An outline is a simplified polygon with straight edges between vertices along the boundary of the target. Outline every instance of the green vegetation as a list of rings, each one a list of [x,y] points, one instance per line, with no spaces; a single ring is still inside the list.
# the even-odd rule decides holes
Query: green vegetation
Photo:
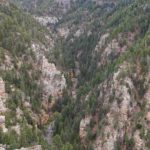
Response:
[[[119,65],[125,61],[129,62],[131,66],[135,64],[139,61],[141,65],[143,75],[148,72],[148,68],[146,60],[150,53],[149,44],[149,35],[150,31],[149,26],[150,22],[149,17],[149,11],[148,7],[150,3],[148,0],[143,1],[139,0],[133,1],[122,1],[116,8],[109,12],[106,12],[100,16],[96,15],[105,9],[95,8],[91,14],[85,14],[89,17],[80,14],[82,12],[79,7],[78,10],[69,13],[59,25],[64,25],[72,17],[72,23],[77,26],[83,23],[87,22],[89,23],[85,25],[88,32],[89,27],[93,33],[89,37],[85,31],[80,37],[76,38],[75,37],[73,41],[69,40],[73,37],[74,32],[71,33],[68,38],[64,40],[62,45],[60,49],[64,59],[62,59],[64,67],[75,69],[75,60],[79,61],[81,73],[79,77],[78,89],[77,100],[70,99],[64,107],[62,103],[62,109],[61,113],[68,112],[63,115],[59,119],[59,121],[56,121],[56,133],[54,134],[60,135],[61,139],[65,142],[69,141],[74,147],[74,149],[85,149],[82,146],[77,148],[75,144],[77,142],[79,142],[79,135],[75,133],[79,133],[79,126],[80,120],[84,115],[88,114],[92,114],[94,116],[97,112],[99,115],[99,121],[102,127],[105,125],[105,116],[109,110],[109,107],[104,108],[103,104],[104,100],[98,100],[99,92],[96,90],[101,83],[107,79],[111,79],[111,75],[118,69]],[[94,49],[101,35],[108,31],[111,35],[108,40],[108,44],[112,39],[117,38],[119,33],[125,34],[129,32],[135,34],[135,38],[131,45],[127,48],[126,52],[118,56],[114,59],[110,60],[103,66],[99,68],[97,65],[100,55],[97,55],[93,57]],[[134,79],[133,75],[134,69],[130,67],[130,70],[125,74],[130,75],[134,82],[135,80],[134,84],[138,91],[140,99],[143,97],[147,88],[144,84],[145,81],[142,79]],[[127,137],[125,137],[125,144],[128,149],[134,149],[134,140]],[[92,141],[95,135],[92,134],[92,129],[88,128],[88,140]],[[85,98],[91,91],[92,95],[85,103]],[[115,149],[121,149],[119,143],[116,143]],[[103,27],[100,23],[99,20],[105,24]],[[70,136],[64,138],[65,133]],[[79,57],[77,59],[77,54],[81,53]],[[78,127],[74,129],[74,123]],[[83,22],[81,17],[85,17]],[[76,22],[76,20],[80,20],[80,22]],[[91,11],[87,8],[86,10]],[[120,77],[122,80],[123,76]]]
[[[107,124],[106,115],[111,107],[104,105],[105,99],[99,95],[103,92],[99,87],[107,80],[112,79],[113,73],[117,70],[119,66],[125,62],[129,62],[131,67],[120,74],[117,80],[124,79],[127,75],[131,78],[138,94],[136,96],[136,101],[140,110],[138,117],[133,115],[134,128],[141,131],[141,136],[146,142],[147,147],[149,147],[149,141],[150,133],[144,134],[143,124],[141,122],[145,112],[145,104],[142,100],[148,87],[145,84],[145,76],[148,72],[149,65],[146,60],[150,53],[150,19],[149,15],[150,11],[150,0],[136,0],[132,1],[128,0],[121,0],[117,6],[106,6],[101,7],[91,2],[85,2],[81,0],[74,4],[71,9],[53,29],[56,29],[62,26],[67,26],[70,30],[69,36],[65,39],[59,37],[55,42],[55,46],[53,50],[54,61],[57,65],[62,67],[66,72],[71,70],[74,74],[76,70],[76,63],[78,61],[80,73],[78,77],[77,94],[77,99],[72,98],[70,90],[73,84],[68,77],[69,88],[65,90],[61,99],[56,100],[52,108],[52,120],[55,120],[55,129],[51,146],[44,140],[42,131],[44,127],[37,127],[31,116],[29,111],[24,108],[23,103],[24,99],[30,102],[34,113],[39,114],[41,109],[42,91],[42,87],[38,83],[41,73],[39,70],[34,68],[35,55],[31,49],[31,45],[33,41],[41,43],[48,47],[48,41],[43,37],[48,34],[48,30],[40,26],[29,14],[23,13],[13,5],[10,5],[10,8],[0,5],[0,64],[4,64],[5,54],[9,54],[12,60],[13,69],[0,72],[0,76],[2,76],[6,83],[6,91],[9,95],[6,105],[11,110],[6,116],[6,128],[16,124],[16,116],[15,111],[18,106],[24,111],[24,118],[18,122],[21,124],[21,133],[20,138],[13,130],[6,133],[0,133],[0,143],[9,144],[11,149],[30,146],[36,143],[43,145],[43,149],[58,150],[92,150],[92,144],[98,134],[102,131],[102,127]],[[121,47],[127,45],[126,51],[115,54],[115,50],[106,58],[102,54],[109,43],[114,39],[118,40],[120,35],[128,35],[121,37],[120,44]],[[91,115],[96,121],[92,120],[90,124],[87,128],[86,144],[81,143],[79,135],[79,128],[81,119],[87,115]],[[123,142],[127,149],[134,149],[135,143],[134,139],[126,134],[122,140],[117,139],[114,149],[120,150]],[[50,0],[44,1],[40,0],[37,4],[38,6],[36,10],[31,8],[31,12],[35,14],[40,14],[47,13],[47,7],[54,2]],[[101,37],[104,33],[110,33],[110,36],[107,40],[106,45],[99,49],[99,53],[94,51]],[[114,90],[109,100],[110,105],[116,100],[119,106],[123,100],[115,98],[115,91]],[[134,77],[135,70],[134,65],[139,64],[142,69],[139,74],[144,77]],[[83,27],[83,33],[78,37],[74,36],[76,30]],[[117,115],[114,125],[117,130],[118,121]],[[134,34],[134,37],[131,41],[128,33]],[[98,124],[98,129],[93,131],[95,124]],[[104,57],[106,63],[101,64]],[[47,57],[51,59],[53,57],[49,54]],[[52,101],[51,95],[48,102]],[[130,89],[129,94],[133,93]]]
[[[31,146],[36,143],[40,143],[43,137],[42,132],[35,128],[35,125],[29,114],[23,105],[23,101],[29,98],[32,108],[33,112],[39,113],[41,106],[41,99],[42,101],[41,92],[41,88],[37,82],[40,76],[40,71],[32,68],[35,60],[35,56],[31,48],[31,42],[34,41],[42,43],[47,47],[47,41],[44,37],[45,34],[49,34],[46,29],[42,27],[29,15],[16,8],[15,6],[10,4],[9,7],[4,5],[0,5],[0,65],[4,64],[5,57],[7,54],[9,58],[10,56],[11,64],[14,67],[10,70],[6,68],[6,69],[0,71],[0,75],[6,83],[6,92],[8,93],[8,97],[6,105],[9,111],[6,115],[6,126],[8,129],[12,126],[15,126],[17,122],[16,113],[16,108],[19,107],[24,111],[24,118],[19,121],[21,132],[19,137],[14,130],[10,130],[6,133],[0,133],[0,143],[11,145],[8,149],[12,150],[17,148]],[[27,125],[32,125],[31,127]],[[21,63],[21,65],[18,64]],[[47,144],[42,144],[45,145]]]

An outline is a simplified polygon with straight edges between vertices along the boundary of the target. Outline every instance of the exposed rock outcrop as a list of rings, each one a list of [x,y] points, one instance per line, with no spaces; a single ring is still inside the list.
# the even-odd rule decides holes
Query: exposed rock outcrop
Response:
[[[38,63],[39,68],[40,67],[42,74],[40,81],[41,86],[42,84],[43,92],[43,98],[44,100],[48,100],[49,96],[51,96],[55,98],[57,98],[61,96],[64,88],[66,87],[66,81],[64,76],[56,67],[54,63],[49,63],[47,58],[45,57],[44,52],[48,51],[47,50],[43,45],[43,49],[44,50],[40,49],[40,46],[36,44],[32,44],[32,47],[36,54],[37,59]]]
[[[1,128],[3,132],[7,132],[8,129],[5,127],[5,114],[7,110],[6,105],[5,106],[7,95],[5,91],[5,84],[2,78],[0,78],[0,115],[1,113],[0,118],[0,128]]]
[[[54,17],[46,16],[35,16],[35,18],[40,24],[44,26],[53,25],[57,23],[58,21],[58,19],[57,18],[53,16]]]
[[[144,141],[145,140],[141,139],[140,135],[140,131],[137,130],[134,135],[135,144],[136,150],[140,150],[143,149],[144,150],[145,148],[146,150]]]
[[[98,43],[95,48],[95,55],[100,55],[98,66],[100,67],[105,66],[108,62],[113,60],[115,59],[122,54],[125,53],[132,44],[137,35],[139,31],[138,30],[133,32],[128,32],[124,34],[122,33],[121,33],[115,38],[110,41],[110,37],[109,33],[106,33],[102,35]]]
[[[51,95],[53,97],[57,98],[61,96],[64,88],[66,87],[66,81],[64,75],[56,68],[55,64],[51,63],[49,63],[47,59],[46,59],[44,55],[43,57],[42,74],[42,78],[43,90],[44,94],[43,92],[44,99],[49,99],[47,98]]]
[[[41,145],[34,145],[36,146],[26,148],[16,149],[17,150],[42,150],[42,149]]]
[[[20,125],[18,123],[16,126],[12,126],[11,129],[12,130],[14,130],[20,137]]]
[[[80,124],[80,128],[79,135],[82,141],[83,140],[86,138],[87,134],[87,133],[86,129],[88,125],[89,125],[91,120],[91,116],[86,116],[85,118],[81,120]]]
[[[59,36],[63,38],[67,38],[67,37],[69,34],[70,30],[67,28],[62,28],[64,27],[60,28],[59,27],[58,32]]]
[[[4,54],[4,60],[2,64],[0,64],[0,69],[3,70],[12,70],[14,67],[12,63],[11,57],[7,54]]]
[[[4,145],[0,144],[0,150],[6,150],[6,145]]]
[[[100,95],[99,100],[100,100],[104,99],[103,106],[108,108],[109,107],[105,120],[106,124],[101,130],[99,135],[96,139],[94,146],[94,150],[114,150],[115,145],[118,139],[119,139],[122,149],[124,146],[123,141],[126,135],[128,135],[129,140],[132,136],[132,132],[134,132],[134,140],[137,149],[146,149],[145,145],[144,140],[140,138],[138,129],[135,133],[134,131],[132,121],[133,120],[135,116],[140,110],[138,106],[138,102],[136,98],[137,98],[136,88],[131,78],[129,78],[127,74],[123,76],[125,77],[121,76],[122,72],[127,71],[128,65],[129,64],[125,63],[118,69],[118,72],[114,73],[114,75],[112,79],[101,84],[100,87],[100,91],[103,90],[103,91]],[[129,91],[132,91],[132,96],[131,94]],[[147,119],[150,119],[147,115]]]
[[[6,99],[7,93],[6,95],[5,88],[5,84],[2,78],[0,78],[0,114],[4,114],[5,113],[7,109],[5,105]]]

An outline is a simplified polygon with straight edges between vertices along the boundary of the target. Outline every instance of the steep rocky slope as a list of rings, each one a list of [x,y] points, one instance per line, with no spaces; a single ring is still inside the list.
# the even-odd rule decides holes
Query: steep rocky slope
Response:
[[[0,105],[1,115],[0,119],[2,132],[0,142],[5,149],[15,149],[23,147],[28,147],[25,149],[76,150],[150,150],[150,77],[149,72],[150,56],[150,0],[79,0],[71,4],[65,14],[56,12],[62,12],[63,4],[70,4],[71,1],[63,1],[62,7],[58,7],[54,12],[55,5],[48,5],[44,10],[40,7],[48,2],[57,4],[53,1],[34,1],[34,7],[29,8],[27,0],[23,0],[22,6],[30,9],[33,18],[28,14],[23,13],[14,6],[8,3],[1,3],[1,28],[0,33],[1,39],[1,60],[0,97]],[[18,145],[13,139],[12,134],[15,135]],[[62,3],[57,1],[58,6]],[[47,11],[47,8],[54,11]],[[36,11],[39,8],[40,13]],[[48,27],[47,29],[42,26]],[[56,20],[56,22],[50,22]]]
[[[62,72],[56,66],[53,62],[52,55],[53,55],[51,51],[54,46],[54,39],[51,33],[46,29],[40,26],[30,15],[23,13],[14,6],[6,1],[1,1],[0,4],[0,72],[0,130],[0,143],[5,145],[6,149],[13,149],[22,147],[26,147],[35,145],[36,146],[30,149],[42,149],[41,145],[37,146],[35,144],[40,144],[43,146],[47,146],[44,143],[44,136],[41,129],[49,122],[50,118],[51,108],[56,99],[62,97],[63,90],[66,88],[66,80]]]
[[[62,117],[64,121],[59,120],[56,133],[59,134],[63,141],[69,141],[74,145],[74,149],[93,149],[97,150],[124,149],[149,149],[149,105],[148,95],[149,79],[149,1],[143,1],[138,0],[134,1],[114,1],[98,4],[85,2],[75,10],[73,10],[60,21],[57,25],[58,33],[61,31],[66,31],[61,42],[61,45],[57,46],[58,53],[61,57],[56,56],[64,66],[73,71],[73,75],[77,78],[78,82],[77,87],[77,94],[75,98],[71,98],[71,104],[69,101],[66,107],[62,109]],[[79,74],[75,74],[76,69],[80,69]],[[81,144],[80,148],[76,144],[79,140]],[[72,140],[76,137],[76,143]],[[66,135],[67,131],[71,134]],[[78,65],[74,63],[78,61]],[[63,122],[65,126],[61,126]],[[63,56],[66,59],[62,59]]]

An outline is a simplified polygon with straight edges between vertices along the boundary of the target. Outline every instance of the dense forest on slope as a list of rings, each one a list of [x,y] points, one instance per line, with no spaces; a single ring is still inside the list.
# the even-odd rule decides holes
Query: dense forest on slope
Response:
[[[122,64],[126,62],[129,63],[129,67],[121,72],[119,77],[123,83],[126,77],[130,77],[133,82],[137,95],[133,98],[132,96],[135,94],[133,89],[129,89],[129,91],[132,98],[131,106],[133,102],[140,110],[136,112],[139,116],[135,117],[134,114],[128,117],[127,123],[132,118],[134,123],[128,126],[132,131],[132,135],[128,135],[128,131],[124,132],[123,142],[119,140],[120,133],[118,133],[118,141],[114,142],[114,147],[99,147],[99,149],[121,149],[125,146],[125,149],[137,149],[134,139],[134,133],[136,130],[140,130],[140,138],[144,141],[146,146],[142,149],[148,149],[150,144],[148,139],[149,135],[149,131],[148,127],[143,120],[144,116],[147,111],[145,98],[145,94],[148,88],[147,77],[149,73],[149,63],[148,59],[150,51],[149,46],[149,27],[150,21],[149,17],[150,13],[150,4],[148,0],[144,1],[137,0],[133,1],[122,1],[116,6],[108,5],[101,7],[95,5],[91,5],[91,3],[85,3],[76,10],[71,12],[66,16],[63,19],[58,26],[67,26],[70,30],[70,34],[66,39],[62,41],[60,53],[64,55],[63,63],[66,67],[75,69],[75,60],[79,61],[80,73],[79,77],[77,99],[69,101],[65,108],[62,109],[62,122],[60,119],[57,123],[58,128],[56,133],[61,135],[62,139],[66,141],[66,139],[74,143],[75,149],[81,149],[73,142],[75,138],[81,142],[81,136],[79,140],[80,120],[82,118],[91,117],[90,122],[85,128],[87,134],[84,140],[85,149],[92,149],[91,146],[98,136],[102,136],[103,141],[105,136],[101,133],[109,121],[106,119],[106,115],[111,111],[111,105],[117,101],[120,106],[124,98],[120,99],[116,94],[116,88],[111,92],[110,85],[115,83],[109,83],[112,79],[113,74],[117,71]],[[101,42],[99,47],[98,42],[106,32],[110,34],[103,46]],[[103,53],[110,44],[112,50],[106,57]],[[79,29],[84,30],[79,37],[74,37],[75,33]],[[109,98],[109,102],[106,100],[105,94],[107,94]],[[98,45],[98,52],[93,50],[95,50],[96,45]],[[115,122],[121,121],[115,117]],[[121,128],[116,124],[116,129]],[[134,76],[135,71],[139,72]],[[103,88],[106,86],[106,93]],[[68,138],[65,136],[68,131]],[[140,71],[135,68],[139,67]],[[68,122],[68,126],[66,126],[66,122]],[[127,126],[125,122],[123,126]],[[100,98],[101,94],[104,96]],[[74,27],[71,27],[73,23]],[[105,86],[101,88],[100,86]],[[118,45],[116,46],[117,41]]]
[[[41,86],[37,83],[40,76],[40,70],[34,67],[36,60],[34,52],[31,49],[31,44],[34,40],[47,46],[49,45],[45,37],[45,34],[51,37],[47,30],[40,26],[30,15],[23,13],[19,10],[15,6],[3,1],[0,5],[0,76],[5,82],[5,90],[8,95],[6,103],[6,106],[8,110],[5,114],[5,126],[9,129],[6,134],[1,131],[0,138],[0,143],[9,145],[7,149],[13,149],[21,147],[25,147],[33,145],[33,143],[42,143],[43,139],[41,131],[35,127],[35,123],[30,115],[31,112],[26,109],[23,105],[23,99],[28,99],[30,102],[32,107],[31,108],[33,112],[39,113],[41,105]],[[17,115],[16,112],[17,108],[21,109],[25,115],[21,119],[17,119]],[[11,127],[16,125],[19,124],[21,129],[19,135],[13,130],[11,130]],[[30,126],[28,125],[32,125],[32,129]]]
[[[58,9],[54,11],[58,4],[53,1],[37,1],[36,8],[32,7],[31,2],[26,0],[22,0],[22,4],[18,1],[14,1],[17,6],[24,6],[30,9],[29,12],[37,16],[52,15],[61,17],[57,23],[47,28],[42,26],[28,14],[24,13],[12,4],[0,4],[0,62],[1,66],[6,63],[6,58],[8,57],[6,69],[1,68],[0,77],[4,80],[6,92],[8,95],[6,105],[9,110],[5,115],[6,119],[5,124],[8,131],[5,133],[1,130],[0,143],[8,145],[8,149],[12,149],[32,146],[37,144],[42,145],[42,149],[59,150],[146,150],[150,149],[150,132],[149,128],[150,116],[150,79],[149,75],[150,51],[150,0],[112,0],[108,1],[98,0],[95,2],[88,0],[81,0],[71,3],[71,7],[64,13],[57,15]],[[67,84],[60,97],[49,95],[48,102],[48,109],[42,106],[43,101],[42,93],[44,88],[41,84],[41,71],[36,64],[36,51],[33,50],[33,43],[37,43],[44,46],[48,51],[44,50],[44,55],[59,68],[63,71]],[[35,121],[32,114],[40,116],[44,110],[48,116],[48,121],[44,124]],[[51,127],[54,122],[53,134],[46,141],[44,135],[47,128]],[[21,133],[19,137],[15,131],[10,128],[18,123],[21,129]],[[15,109],[19,107],[23,112],[23,117],[18,121]],[[22,99],[29,101],[31,107],[30,111],[25,107]],[[39,46],[39,50],[43,52],[43,46]],[[50,7],[53,12],[49,11]],[[53,40],[53,47],[51,44]]]
[[[22,1],[18,0],[13,0],[13,4],[14,3],[19,7],[23,9],[25,9],[25,10],[30,12],[31,11],[32,13],[36,13],[41,14],[47,11],[47,14],[50,9],[50,5],[52,8],[52,6],[54,2],[54,0],[47,0],[43,1],[39,0],[37,1],[23,0]]]

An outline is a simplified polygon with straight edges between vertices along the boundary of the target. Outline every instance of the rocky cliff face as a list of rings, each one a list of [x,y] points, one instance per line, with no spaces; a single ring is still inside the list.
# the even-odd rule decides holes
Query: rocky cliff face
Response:
[[[5,89],[5,83],[1,77],[0,82],[0,115],[1,113],[0,118],[0,126],[3,131],[3,132],[7,132],[7,128],[5,126],[5,115],[7,111],[6,104],[7,95]]]
[[[105,123],[106,125],[100,131],[101,136],[98,136],[94,145],[95,149],[99,150],[100,149],[114,149],[117,140],[118,141],[119,139],[120,144],[120,148],[124,149],[128,149],[124,142],[124,136],[128,136],[129,139],[133,137],[134,142],[136,149],[146,149],[144,140],[142,140],[139,134],[139,131],[138,127],[135,131],[133,122],[136,122],[137,116],[135,115],[141,112],[140,108],[138,105],[137,99],[138,97],[136,89],[133,82],[131,78],[127,75],[123,78],[119,79],[123,71],[128,69],[127,68],[128,64],[123,64],[120,68],[118,72],[116,72],[111,80],[112,84],[107,81],[103,83],[105,84],[100,85],[100,89],[102,90],[103,88],[105,95],[101,94],[99,98],[99,100],[101,99],[105,99],[104,104],[103,102],[103,107],[109,107],[109,111],[106,114]],[[145,124],[143,118],[139,118],[139,123]],[[145,128],[145,132],[147,132],[149,128]],[[150,83],[149,82],[148,80],[145,84],[146,84]],[[107,94],[107,90],[109,90],[109,94]]]
[[[61,72],[61,71],[57,69],[54,63],[49,63],[48,60],[44,54],[44,52],[48,52],[48,50],[43,46],[33,43],[32,46],[33,51],[34,51],[37,58],[37,68],[38,66],[41,70],[42,74],[40,80],[40,84],[42,84],[43,92],[43,100],[48,100],[49,96],[53,96],[52,97],[57,99],[57,98],[61,97],[62,94],[64,89],[66,88],[66,80],[64,76]],[[51,50],[53,47],[53,43],[51,46]],[[41,47],[43,47],[42,51],[41,48]]]

